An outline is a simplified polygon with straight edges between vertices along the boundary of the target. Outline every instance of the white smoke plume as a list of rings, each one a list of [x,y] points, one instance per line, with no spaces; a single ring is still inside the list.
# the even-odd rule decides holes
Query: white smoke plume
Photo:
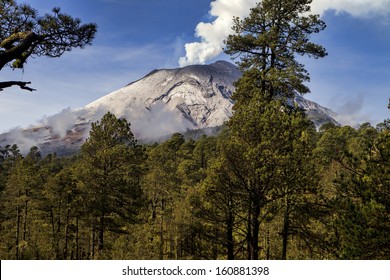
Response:
[[[77,116],[75,112],[69,108],[63,110],[59,113],[52,116],[48,117],[41,121],[43,125],[44,125],[48,126],[52,128],[54,133],[60,137],[61,139],[65,137],[66,136],[68,131],[72,129],[77,120]]]
[[[195,32],[195,36],[200,39],[200,42],[194,42],[185,44],[186,55],[178,60],[181,67],[193,64],[203,64],[219,55],[223,52],[223,42],[232,32],[233,16],[244,18],[250,14],[250,9],[262,0],[216,0],[211,3],[211,8],[209,14],[216,19],[210,23],[200,22],[197,26]],[[366,17],[378,15],[386,15],[390,13],[390,0],[313,0],[312,5],[312,12],[321,15],[326,11],[333,10],[337,13],[345,12],[357,17]]]
[[[340,99],[337,106],[336,111],[339,112],[335,117],[341,125],[348,125],[354,127],[359,127],[362,123],[367,122],[375,123],[371,119],[369,114],[363,113],[364,96],[363,94],[359,94],[353,97],[349,96],[348,95],[348,99]]]
[[[28,153],[31,147],[38,145],[38,139],[45,136],[44,134],[45,132],[39,129],[36,129],[32,126],[27,129],[23,129],[18,127],[12,129],[8,132],[2,135],[2,139],[0,139],[0,146],[3,146],[16,144],[23,155]]]
[[[108,108],[99,107],[90,116],[88,110],[83,109],[73,110],[68,108],[55,115],[51,116],[45,117],[34,125],[24,128],[17,127],[1,135],[0,140],[0,147],[8,145],[17,144],[22,154],[26,155],[32,146],[38,146],[57,137],[61,140],[65,139],[69,131],[73,130],[80,117],[88,119],[88,123],[85,127],[82,137],[84,139],[88,138],[91,127],[90,123],[98,121],[108,112]],[[131,123],[131,129],[137,140],[157,140],[162,137],[178,132],[184,132],[189,129],[194,129],[194,125],[189,121],[177,110],[171,111],[162,101],[153,104],[149,109],[141,108],[126,110],[110,110],[114,114],[119,118],[124,117]]]
[[[222,53],[223,43],[227,36],[232,32],[231,28],[233,24],[233,17],[237,16],[241,18],[248,16],[251,8],[259,1],[257,0],[217,0],[210,3],[211,9],[209,13],[212,17],[216,17],[214,21],[210,23],[200,22],[197,26],[195,36],[200,38],[201,42],[185,43],[186,56],[179,59],[179,63],[181,67],[193,64],[203,64]]]
[[[36,123],[25,128],[17,127],[12,129],[8,132],[0,135],[0,146],[16,144],[24,155],[28,153],[31,147],[37,146],[54,137],[58,137],[61,139],[65,138],[67,134],[74,126],[77,120],[78,113],[82,112],[81,110],[77,111],[74,111],[68,108],[52,116],[46,116]]]
[[[178,132],[184,132],[189,129],[195,128],[191,122],[184,118],[182,114],[176,110],[170,110],[162,100],[154,103],[148,110],[144,108],[132,109],[122,113],[116,112],[116,116],[119,117],[124,116],[131,124],[131,128],[136,138],[140,140],[145,139],[155,139]]]

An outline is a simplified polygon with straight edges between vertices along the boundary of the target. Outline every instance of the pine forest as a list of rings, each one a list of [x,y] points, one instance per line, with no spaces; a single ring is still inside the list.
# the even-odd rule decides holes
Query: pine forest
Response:
[[[162,259],[166,260],[187,259],[285,260],[298,259],[390,259],[390,119],[375,126],[365,122],[359,128],[326,124],[317,129],[303,111],[289,101],[293,95],[308,93],[309,74],[297,57],[305,56],[317,59],[327,56],[325,48],[311,42],[311,35],[322,31],[326,24],[317,16],[308,14],[310,1],[282,0],[262,0],[246,19],[234,18],[233,34],[226,39],[224,52],[236,59],[243,76],[236,83],[232,98],[235,102],[233,115],[219,134],[192,140],[177,132],[164,142],[152,144],[140,144],[131,131],[131,123],[108,112],[99,121],[92,123],[89,135],[77,154],[65,157],[54,154],[42,155],[37,147],[31,147],[29,154],[21,154],[17,145],[0,147],[0,259],[58,259],[71,260],[102,259]]]

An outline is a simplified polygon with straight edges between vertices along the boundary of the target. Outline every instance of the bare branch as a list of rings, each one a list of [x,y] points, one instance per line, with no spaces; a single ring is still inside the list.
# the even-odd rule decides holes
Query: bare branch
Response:
[[[14,86],[18,86],[22,89],[27,90],[32,92],[37,90],[32,88],[31,88],[27,86],[27,84],[31,84],[31,82],[13,81],[9,81],[5,82],[0,82],[0,91],[3,91],[4,88],[6,88]]]

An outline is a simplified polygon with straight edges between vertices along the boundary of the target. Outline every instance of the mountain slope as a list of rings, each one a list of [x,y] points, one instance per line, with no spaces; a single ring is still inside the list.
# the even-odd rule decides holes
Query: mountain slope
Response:
[[[0,136],[0,145],[3,146],[8,143],[16,143],[27,148],[33,145],[37,145],[45,152],[55,151],[59,152],[77,149],[88,135],[91,122],[98,121],[108,110],[118,117],[123,117],[131,122],[133,132],[138,139],[157,139],[165,135],[193,129],[201,129],[220,126],[231,117],[232,113],[233,102],[230,97],[234,91],[234,82],[241,76],[241,72],[232,64],[225,61],[218,61],[209,65],[195,65],[182,68],[155,70],[151,72],[143,78],[134,82],[95,101],[78,110],[66,110],[54,116],[47,118],[43,123],[24,130],[14,130]],[[307,111],[308,115],[318,126],[326,122],[335,122],[332,111],[306,99],[300,96],[296,96],[294,102]]]
[[[231,116],[233,103],[230,98],[234,88],[233,83],[242,75],[235,66],[226,62],[220,61],[209,65],[197,65],[174,69],[154,70],[142,79],[128,85],[85,106],[84,109],[88,111],[88,119],[92,119],[101,112],[110,111],[119,117],[125,117],[131,121],[135,131],[143,138],[148,138],[187,129],[211,127],[223,124]]]

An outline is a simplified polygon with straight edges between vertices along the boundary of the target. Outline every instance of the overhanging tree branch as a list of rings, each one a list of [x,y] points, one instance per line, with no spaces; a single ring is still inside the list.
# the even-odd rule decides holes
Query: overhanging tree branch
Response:
[[[0,53],[0,69],[2,69],[6,64],[15,60],[22,62],[17,64],[19,65],[14,64],[14,68],[22,68],[24,63],[27,59],[28,56],[32,54],[35,46],[35,43],[39,41],[40,37],[33,32],[21,32],[12,35],[1,42],[0,46],[6,50]],[[15,45],[13,44],[18,43]]]
[[[51,57],[59,57],[66,52],[70,51],[74,48],[82,48],[92,43],[96,32],[97,27],[95,23],[82,24],[81,20],[60,12],[60,8],[53,8],[53,14],[47,14],[41,17],[36,10],[25,4],[20,5],[12,0],[7,1],[0,1],[0,71],[5,67],[9,67],[13,69],[23,69],[29,58],[42,56]],[[5,88],[17,85],[22,89],[32,91],[36,90],[26,86],[31,82],[15,81],[0,82],[0,91]]]

